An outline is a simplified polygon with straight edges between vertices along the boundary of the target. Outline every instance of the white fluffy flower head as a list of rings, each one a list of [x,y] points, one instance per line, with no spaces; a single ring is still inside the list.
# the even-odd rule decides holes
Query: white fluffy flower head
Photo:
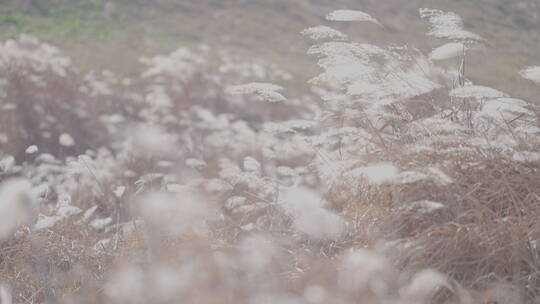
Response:
[[[227,88],[227,93],[234,95],[251,95],[255,97],[260,100],[273,103],[278,102],[282,102],[287,99],[278,91],[283,91],[283,87],[274,84],[268,83],[264,83],[254,82],[250,83],[241,85],[231,86]]]
[[[368,14],[367,13],[355,10],[341,9],[340,10],[336,10],[326,16],[326,19],[330,21],[365,21],[380,24],[377,20]]]

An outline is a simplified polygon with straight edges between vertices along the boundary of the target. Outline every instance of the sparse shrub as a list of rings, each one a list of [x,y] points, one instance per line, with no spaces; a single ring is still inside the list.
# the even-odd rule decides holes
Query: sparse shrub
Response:
[[[78,91],[83,82],[71,65],[71,60],[60,53],[58,49],[31,36],[22,36],[18,39],[5,41],[0,47],[0,101],[2,106],[0,114],[2,143],[1,152],[14,155],[20,162],[26,148],[31,145],[36,145],[44,152],[63,156],[92,147],[105,144],[104,127],[95,117],[106,107]]]

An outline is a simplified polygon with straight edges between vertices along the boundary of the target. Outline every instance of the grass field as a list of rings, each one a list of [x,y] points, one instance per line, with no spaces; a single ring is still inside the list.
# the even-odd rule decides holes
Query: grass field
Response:
[[[540,126],[539,3],[533,1],[477,0],[85,0],[0,0],[0,271],[0,303],[73,303],[344,304],[540,304]]]
[[[0,38],[14,37],[21,33],[29,33],[59,45],[74,57],[74,62],[85,70],[104,68],[128,74],[140,72],[139,57],[167,52],[182,46],[190,46],[203,43],[249,56],[266,58],[283,66],[302,79],[307,79],[316,73],[311,60],[303,55],[309,44],[298,34],[304,28],[324,22],[324,15],[334,7],[343,7],[361,9],[378,15],[387,28],[366,27],[353,25],[337,26],[357,41],[374,41],[380,43],[417,43],[425,52],[436,45],[437,41],[425,42],[423,35],[427,27],[417,17],[417,7],[434,7],[454,11],[463,16],[467,26],[485,38],[488,44],[471,53],[470,59],[467,63],[471,80],[481,79],[484,84],[498,87],[515,95],[535,102],[540,92],[536,87],[520,82],[517,73],[522,67],[539,61],[540,45],[539,21],[533,8],[528,10],[524,1],[444,1],[440,0],[422,1],[361,1],[341,0],[337,1],[239,0],[216,1],[212,0],[188,1],[157,0],[153,1],[79,1],[51,0],[39,1],[39,8],[18,1],[8,0],[0,8]]]

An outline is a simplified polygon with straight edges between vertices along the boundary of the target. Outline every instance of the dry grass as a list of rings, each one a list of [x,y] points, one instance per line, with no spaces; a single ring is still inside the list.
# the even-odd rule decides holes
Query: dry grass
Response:
[[[60,217],[56,223],[40,230],[31,223],[0,243],[0,282],[10,285],[16,302],[37,303],[81,302],[86,303],[456,303],[534,303],[540,297],[540,225],[540,161],[516,161],[514,151],[537,151],[537,133],[523,137],[512,132],[519,126],[538,126],[538,109],[531,105],[530,121],[489,119],[477,129],[474,116],[484,105],[473,98],[449,99],[450,87],[382,108],[380,120],[362,115],[345,120],[347,112],[361,112],[362,108],[340,108],[321,127],[275,135],[261,130],[263,122],[310,117],[328,105],[312,105],[311,96],[290,99],[290,105],[260,104],[250,97],[234,99],[226,94],[226,87],[234,82],[259,80],[254,73],[243,77],[221,71],[203,59],[204,49],[189,52],[184,50],[157,59],[146,74],[124,85],[113,79],[102,80],[111,88],[96,94],[87,86],[103,85],[99,76],[86,80],[70,68],[65,75],[34,69],[33,62],[17,62],[3,72],[6,103],[17,106],[0,111],[0,130],[8,134],[10,146],[0,152],[17,156],[19,167],[10,171],[2,167],[1,183],[11,175],[28,177],[35,186],[47,185],[34,208],[40,219]],[[388,181],[374,182],[364,175],[350,175],[353,170],[380,163],[399,167],[399,172],[425,176],[405,182]],[[480,144],[478,139],[503,140],[502,134],[516,140],[511,151]],[[304,144],[326,130],[330,141],[304,149]],[[340,129],[349,128],[365,137],[365,141],[347,141]],[[56,140],[64,131],[75,137],[76,145],[59,146]],[[287,79],[271,66],[261,65],[266,78]],[[31,156],[24,152],[29,144],[38,144],[40,151],[52,154]],[[335,181],[325,180],[325,165],[335,165]],[[118,123],[103,120],[114,113],[125,119]],[[78,212],[62,217],[62,207],[76,208]],[[300,191],[291,198],[290,189]],[[42,78],[38,82],[27,74]]]

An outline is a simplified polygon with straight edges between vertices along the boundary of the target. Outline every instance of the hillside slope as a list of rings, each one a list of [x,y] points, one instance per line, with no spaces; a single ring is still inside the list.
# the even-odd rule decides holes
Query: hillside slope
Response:
[[[485,0],[465,1],[423,0],[406,1],[394,0],[377,1],[373,0],[295,0],[214,0],[182,1],[164,0],[130,1],[120,0],[77,2],[58,0],[40,1],[36,8],[35,1],[4,0],[0,13],[0,37],[10,37],[22,32],[32,33],[61,45],[76,58],[76,62],[85,69],[106,68],[130,73],[137,70],[137,61],[140,56],[165,52],[182,45],[191,45],[202,42],[215,47],[229,49],[252,56],[263,57],[287,67],[303,81],[316,73],[313,60],[304,55],[309,43],[299,35],[300,31],[309,26],[324,23],[324,15],[335,8],[361,9],[377,17],[385,26],[380,28],[355,24],[332,24],[357,41],[368,41],[380,44],[398,44],[409,43],[421,46],[425,53],[441,42],[432,40],[428,45],[423,40],[428,25],[419,18],[417,8],[428,7],[454,11],[462,16],[467,28],[482,35],[486,40],[486,45],[472,54],[467,62],[469,75],[474,81],[497,87],[514,95],[534,101],[540,93],[538,88],[521,80],[517,72],[525,66],[540,63],[540,6],[534,1],[489,1]]]

